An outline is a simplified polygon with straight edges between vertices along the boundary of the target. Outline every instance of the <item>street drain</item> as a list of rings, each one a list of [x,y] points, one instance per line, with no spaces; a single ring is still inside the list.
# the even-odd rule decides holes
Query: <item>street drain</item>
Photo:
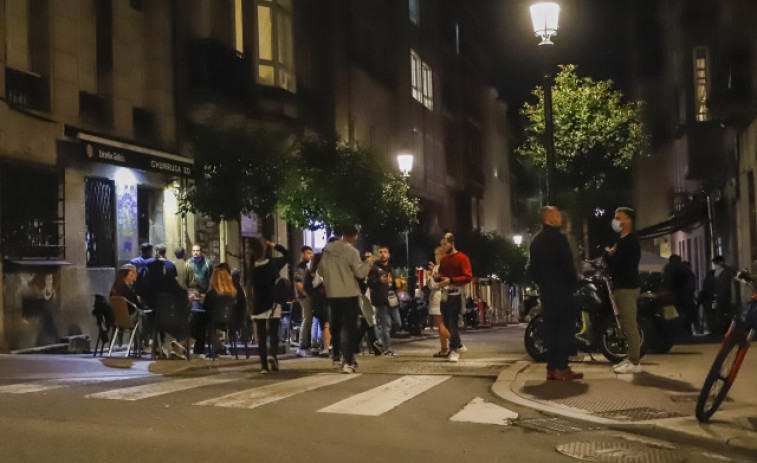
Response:
[[[668,418],[672,418],[684,416],[684,415],[675,412],[664,410],[643,407],[641,408],[635,408],[620,410],[614,410],[597,413],[595,415],[606,418],[624,421],[644,421]]]
[[[556,434],[562,434],[589,431],[601,429],[600,427],[593,425],[580,423],[559,418],[540,418],[536,419],[528,419],[519,421],[517,424],[522,427],[541,432]]]
[[[657,448],[652,448],[642,445],[620,442],[600,442],[575,442],[558,445],[555,450],[565,455],[577,459],[594,462],[618,463],[679,463],[684,461],[684,456],[674,451]]]

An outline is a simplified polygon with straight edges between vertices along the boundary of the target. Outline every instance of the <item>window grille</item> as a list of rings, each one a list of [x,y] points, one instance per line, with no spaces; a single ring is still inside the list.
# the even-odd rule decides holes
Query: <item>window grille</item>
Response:
[[[85,218],[86,230],[85,234],[86,254],[87,267],[115,267],[116,254],[115,233],[115,185],[113,181],[102,178],[87,177],[85,181]]]

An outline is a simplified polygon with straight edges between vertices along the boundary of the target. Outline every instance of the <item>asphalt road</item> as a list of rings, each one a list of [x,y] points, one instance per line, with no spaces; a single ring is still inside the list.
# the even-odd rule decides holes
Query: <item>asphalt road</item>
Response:
[[[748,456],[701,448],[687,443],[665,442],[601,428],[592,429],[578,422],[563,421],[506,403],[490,392],[500,370],[523,358],[522,329],[509,328],[463,333],[463,339],[469,350],[457,365],[430,358],[439,345],[435,339],[397,345],[398,358],[359,357],[359,375],[336,374],[327,359],[285,360],[279,373],[261,376],[256,365],[224,367],[224,362],[208,362],[212,367],[166,375],[151,373],[147,362],[102,362],[98,359],[0,357],[0,462],[297,462],[534,462],[558,462],[577,461],[555,450],[561,444],[602,442],[643,451],[654,459],[636,461],[675,461],[698,462],[750,461]],[[519,417],[510,421],[503,419],[514,411]],[[471,422],[488,419],[499,424]],[[460,414],[467,407],[474,412]]]

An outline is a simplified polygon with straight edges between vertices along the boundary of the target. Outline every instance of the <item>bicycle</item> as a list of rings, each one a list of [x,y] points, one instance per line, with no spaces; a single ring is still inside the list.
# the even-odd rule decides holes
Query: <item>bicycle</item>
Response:
[[[739,271],[735,278],[750,286],[754,294],[741,312],[734,317],[702,387],[696,406],[695,415],[700,422],[707,422],[720,406],[734,382],[750,344],[757,331],[757,278],[746,271]]]

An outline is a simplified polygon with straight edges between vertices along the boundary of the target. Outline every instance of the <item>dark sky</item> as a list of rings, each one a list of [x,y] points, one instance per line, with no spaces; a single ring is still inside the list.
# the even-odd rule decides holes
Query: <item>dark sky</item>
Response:
[[[529,96],[530,91],[541,82],[543,59],[538,46],[539,41],[532,29],[529,7],[535,0],[466,0],[473,9],[476,20],[480,21],[484,42],[488,44],[488,50],[482,50],[488,65],[491,82],[499,89],[501,97],[509,103],[512,116],[516,116],[518,110]],[[613,79],[620,88],[624,90],[628,50],[625,32],[628,26],[626,18],[625,0],[557,0],[561,7],[558,33],[554,38],[554,58],[557,64],[578,64],[579,74],[589,76],[595,79]]]

